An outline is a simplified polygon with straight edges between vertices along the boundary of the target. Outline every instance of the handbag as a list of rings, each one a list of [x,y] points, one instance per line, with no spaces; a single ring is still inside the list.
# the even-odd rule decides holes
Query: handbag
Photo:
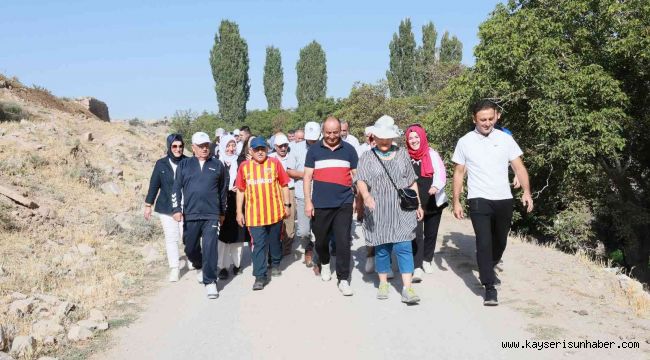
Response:
[[[416,191],[408,187],[404,188],[398,188],[391,177],[382,160],[378,156],[374,150],[370,150],[375,156],[386,173],[391,183],[397,192],[398,196],[400,200],[400,206],[402,210],[407,211],[414,211],[418,209],[419,205],[419,200]]]

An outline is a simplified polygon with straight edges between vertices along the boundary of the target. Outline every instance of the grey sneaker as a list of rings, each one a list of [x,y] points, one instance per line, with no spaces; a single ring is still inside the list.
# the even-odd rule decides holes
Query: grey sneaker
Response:
[[[377,299],[382,300],[388,299],[389,297],[389,284],[388,282],[384,282],[379,284],[377,295]]]
[[[419,283],[422,281],[424,272],[423,271],[421,268],[415,268],[412,277],[412,282],[415,283]]]
[[[271,276],[274,277],[278,277],[282,275],[282,271],[278,268],[276,267],[272,267],[271,270]]]
[[[210,299],[214,299],[218,298],[218,292],[216,283],[206,284],[205,286],[207,294],[207,297]]]
[[[498,306],[497,289],[493,286],[486,286],[485,289],[484,306]]]
[[[415,292],[412,287],[404,287],[401,294],[402,296],[401,301],[407,304],[416,304],[420,302],[420,298],[419,297]]]

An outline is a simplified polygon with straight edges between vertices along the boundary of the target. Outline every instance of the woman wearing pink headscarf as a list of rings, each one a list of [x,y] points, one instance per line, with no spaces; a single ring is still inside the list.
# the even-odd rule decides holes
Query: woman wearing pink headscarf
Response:
[[[412,281],[421,282],[424,273],[433,273],[433,260],[439,226],[443,209],[448,205],[444,188],[446,183],[446,171],[443,161],[437,152],[429,147],[425,130],[419,123],[408,127],[405,134],[408,151],[415,172],[418,177],[417,182],[421,204],[424,211],[424,218],[418,222],[416,230],[416,238],[412,241],[415,268]]]

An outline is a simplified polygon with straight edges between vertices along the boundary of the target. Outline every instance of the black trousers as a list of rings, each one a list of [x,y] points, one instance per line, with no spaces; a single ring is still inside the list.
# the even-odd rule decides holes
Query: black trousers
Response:
[[[489,200],[482,198],[468,199],[470,216],[476,236],[477,262],[478,263],[480,280],[483,285],[493,285],[495,281],[495,275],[494,268],[501,259],[506,247],[507,239],[511,224],[513,211],[513,199],[495,200]]]
[[[419,221],[416,228],[416,237],[412,242],[412,248],[414,259],[414,268],[422,268],[423,261],[431,262],[433,259],[442,212],[425,215],[423,220]]]
[[[196,269],[202,269],[203,275],[203,283],[206,284],[214,283],[218,280],[216,275],[217,267],[218,252],[217,244],[219,232],[219,225],[218,220],[195,220],[193,221],[184,221],[183,225],[184,229],[183,235],[184,249],[188,259]],[[201,237],[204,242],[201,244]]]
[[[336,246],[336,271],[338,280],[349,280],[350,272],[351,238],[350,234],[352,221],[352,204],[345,204],[338,208],[315,208],[312,226],[312,230],[315,237],[315,247],[320,264],[329,264],[330,260],[330,235],[333,234]]]

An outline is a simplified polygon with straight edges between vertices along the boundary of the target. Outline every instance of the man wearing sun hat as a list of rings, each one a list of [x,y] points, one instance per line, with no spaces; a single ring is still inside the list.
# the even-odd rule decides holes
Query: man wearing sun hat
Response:
[[[253,271],[255,278],[253,290],[262,290],[268,282],[267,271],[267,258],[269,251],[271,258],[271,276],[276,277],[282,275],[279,267],[282,256],[282,245],[280,241],[280,234],[283,220],[291,209],[288,186],[290,180],[278,158],[268,158],[266,138],[260,136],[253,139],[250,144],[253,154],[251,160],[246,160],[240,164],[235,185],[237,189],[237,221],[241,227],[246,226],[251,236]],[[245,215],[243,210],[244,199],[246,203]]]
[[[192,137],[192,149],[195,156],[181,160],[177,168],[172,193],[172,210],[174,219],[179,222],[184,220],[183,241],[187,257],[197,271],[197,280],[205,285],[208,297],[212,299],[219,297],[216,285],[217,257],[217,243],[220,225],[223,221],[226,211],[228,184],[228,173],[221,161],[209,156],[210,138],[205,132],[197,132]],[[200,239],[204,239],[202,245]],[[183,203],[181,207],[181,198]]]

